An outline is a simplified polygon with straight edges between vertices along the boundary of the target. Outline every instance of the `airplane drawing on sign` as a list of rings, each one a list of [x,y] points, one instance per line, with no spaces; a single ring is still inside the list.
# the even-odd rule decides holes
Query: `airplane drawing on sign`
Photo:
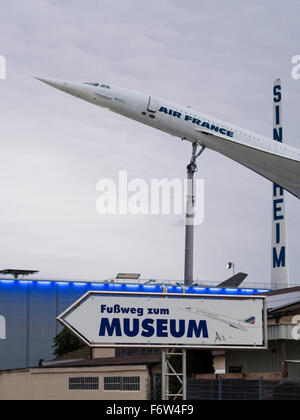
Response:
[[[240,320],[233,318],[220,314],[206,310],[196,309],[188,307],[184,308],[180,308],[179,310],[191,313],[199,314],[199,315],[207,317],[226,324],[233,328],[246,332],[251,328],[255,327],[256,322],[256,318],[253,316],[249,317],[244,320]]]

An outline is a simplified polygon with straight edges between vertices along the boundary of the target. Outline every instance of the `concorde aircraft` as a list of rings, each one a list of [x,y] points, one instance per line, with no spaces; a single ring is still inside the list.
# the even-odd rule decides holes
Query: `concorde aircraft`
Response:
[[[51,86],[83,100],[110,110],[116,113],[193,143],[197,142],[202,146],[220,153],[241,164],[282,187],[300,199],[300,150],[269,138],[244,129],[230,123],[225,122],[192,109],[161,98],[130,90],[100,83],[81,83],[65,81],[54,79],[36,78]]]
[[[245,319],[246,320],[241,320],[230,317],[216,313],[211,311],[191,308],[190,307],[187,307],[183,308],[178,308],[178,311],[183,311],[185,312],[197,314],[202,317],[204,316],[218,321],[226,324],[233,328],[246,332],[250,330],[249,329],[253,328],[257,328],[256,325],[256,320],[255,316],[251,316]]]

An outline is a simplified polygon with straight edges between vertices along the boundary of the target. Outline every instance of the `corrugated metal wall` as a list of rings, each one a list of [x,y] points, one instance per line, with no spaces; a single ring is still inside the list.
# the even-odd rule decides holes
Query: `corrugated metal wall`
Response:
[[[263,372],[281,372],[281,363],[284,357],[283,354],[282,342],[278,341],[271,341],[269,344],[269,349],[265,351],[264,350],[254,351],[238,351],[230,350],[226,351],[226,372],[230,372],[231,368],[241,367],[242,373]],[[287,340],[285,343],[285,360],[300,360],[300,341]],[[288,371],[289,377],[300,378],[300,364],[294,364],[288,363]]]
[[[55,318],[89,290],[98,291],[110,291],[159,293],[163,291],[160,285],[123,284],[111,283],[99,283],[56,281],[38,281],[6,280],[0,279],[0,316],[5,318],[6,324],[6,340],[0,339],[0,370],[5,370],[38,366],[40,359],[47,360],[53,359],[53,339],[61,329],[60,325]],[[182,287],[168,287],[169,292],[182,294]]]
[[[60,285],[56,283],[43,282],[6,282],[0,281],[0,315],[4,316],[6,321],[6,340],[0,340],[0,369],[11,369],[37,366],[40,359],[48,360],[53,359],[53,339],[60,330],[60,325],[56,320],[56,316],[58,315],[83,294],[89,286],[79,287],[68,283]]]

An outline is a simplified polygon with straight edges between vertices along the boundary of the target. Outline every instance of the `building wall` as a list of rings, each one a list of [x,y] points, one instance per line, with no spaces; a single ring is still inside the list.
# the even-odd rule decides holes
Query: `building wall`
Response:
[[[40,359],[47,360],[53,359],[53,339],[60,332],[62,327],[55,319],[59,315],[88,291],[145,291],[141,285],[131,286],[119,284],[88,283],[78,282],[23,281],[0,280],[0,360],[0,370],[17,369],[38,366]],[[153,286],[153,292],[162,292],[161,286]],[[5,338],[2,337],[3,321],[5,322]]]
[[[56,320],[57,316],[84,293],[85,288],[76,287],[70,284],[62,285],[47,282],[43,283],[35,282],[6,282],[0,281],[0,315],[4,317],[6,322],[6,336],[4,340],[0,340],[0,369],[12,369],[37,366],[40,359],[48,360],[53,358],[53,339],[61,329],[60,325]]]
[[[116,355],[116,349],[114,348],[92,348],[92,357],[93,359],[100,358],[106,358],[115,357]]]
[[[283,359],[288,360],[300,360],[300,341],[285,340],[285,341],[274,340],[269,342],[269,346],[268,350],[230,350],[226,351],[226,372],[231,372],[233,368],[241,367],[242,373],[261,372],[281,372]],[[300,364],[291,364],[289,363],[287,367],[288,369],[288,378],[300,378]],[[285,349],[283,346],[284,343]]]
[[[108,366],[84,368],[42,368],[28,369],[16,371],[6,371],[0,372],[0,400],[106,400],[147,400],[150,394],[150,379],[147,366],[142,365],[138,366],[116,366],[112,367]],[[104,377],[140,377],[140,390],[130,391],[111,390],[107,391],[104,390]],[[99,390],[69,390],[69,378],[99,378]]]
[[[228,350],[226,353],[226,372],[232,372],[240,368],[243,374],[254,372],[269,373],[282,372],[284,375],[286,367],[288,378],[300,378],[300,363],[288,363],[283,367],[283,361],[300,361],[300,340],[294,339],[292,332],[296,325],[293,315],[285,315],[276,317],[268,319],[268,350],[264,350],[240,351]]]
[[[268,325],[283,324],[291,324],[294,317],[294,315],[287,315],[283,316],[277,318],[279,319],[273,318],[268,320]]]
[[[226,357],[225,355],[221,357],[214,357],[214,368],[216,373],[225,373],[226,369]]]

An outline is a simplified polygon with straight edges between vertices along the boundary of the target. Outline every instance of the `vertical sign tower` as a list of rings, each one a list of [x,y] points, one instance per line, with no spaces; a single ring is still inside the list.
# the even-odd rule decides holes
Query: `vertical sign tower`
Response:
[[[274,289],[289,287],[289,278],[288,259],[287,248],[286,225],[285,196],[284,189],[277,184],[273,184],[272,205],[272,260],[271,283],[271,287]],[[276,79],[273,88],[273,111],[274,115],[273,138],[274,140],[283,144],[282,106],[282,85],[280,79]]]

